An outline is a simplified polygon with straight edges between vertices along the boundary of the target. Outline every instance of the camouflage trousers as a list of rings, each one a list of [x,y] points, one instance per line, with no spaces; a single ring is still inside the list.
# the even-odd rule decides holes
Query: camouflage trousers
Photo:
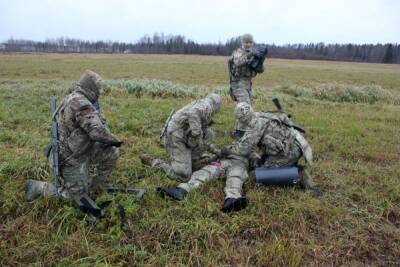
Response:
[[[72,195],[79,196],[77,195],[88,194],[89,190],[96,188],[100,188],[107,184],[106,178],[116,163],[119,156],[119,148],[112,146],[105,147],[100,143],[96,142],[88,152],[78,157],[72,157],[65,159],[61,167],[61,174],[63,181],[62,186],[56,190],[56,189],[52,183],[48,183],[44,185],[43,194],[49,196],[57,194],[65,198],[69,198]],[[89,176],[89,167],[92,163],[95,166],[94,175]]]
[[[273,155],[263,156],[263,160],[264,158],[265,160],[263,164],[263,167],[273,168],[282,167],[286,167],[296,165],[300,158],[301,158],[302,154],[301,148],[295,143],[293,143],[293,144],[287,152],[282,151],[276,155]]]
[[[223,177],[226,177],[225,189],[224,190],[225,194],[225,198],[238,198],[242,196],[242,190],[243,184],[248,177],[247,167],[248,164],[240,160],[236,159],[223,159],[223,160],[215,162],[212,164],[208,165],[197,171],[193,173],[190,179],[187,183],[181,183],[178,187],[183,189],[189,192],[189,191],[202,185],[203,183]]]
[[[251,105],[253,101],[252,87],[252,83],[251,78],[242,78],[238,80],[236,80],[231,82],[230,87],[230,95],[233,101],[241,102],[245,102]]]
[[[193,169],[197,169],[201,168],[200,164],[201,157],[204,151],[203,149],[199,148],[192,148],[188,147],[184,139],[177,137],[172,135],[166,139],[165,143],[167,152],[168,152],[170,159],[170,164],[161,159],[156,159],[152,165],[153,168],[163,171],[168,177],[174,180],[186,181],[190,179]]]

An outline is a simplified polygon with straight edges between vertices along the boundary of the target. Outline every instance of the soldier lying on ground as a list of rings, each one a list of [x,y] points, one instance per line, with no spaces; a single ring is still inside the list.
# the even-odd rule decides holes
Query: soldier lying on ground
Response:
[[[309,161],[311,150],[304,138],[301,142],[298,142],[297,135],[291,126],[282,123],[290,123],[289,118],[284,114],[273,114],[258,112],[253,112],[252,107],[246,103],[239,103],[235,109],[235,116],[242,124],[246,126],[245,130],[241,136],[229,146],[223,147],[220,152],[222,159],[214,162],[193,173],[190,180],[186,183],[179,184],[177,188],[160,187],[159,191],[163,196],[166,195],[178,201],[182,200],[187,194],[191,190],[198,187],[205,182],[226,176],[225,195],[225,200],[222,211],[226,212],[237,211],[246,207],[248,203],[248,199],[242,196],[242,187],[248,176],[249,167],[253,167],[255,161],[266,167],[276,167],[291,166],[297,164],[302,155],[302,149],[307,150],[307,156]],[[300,176],[300,183],[303,188],[307,189],[311,187],[310,177],[305,171],[305,169],[301,169]],[[262,154],[260,158],[256,152],[257,147],[261,148]]]
[[[171,163],[169,164],[160,159],[156,159],[149,155],[144,154],[140,156],[142,163],[150,166],[155,169],[162,170],[170,179],[185,181],[189,180],[192,174],[192,170],[201,169],[201,157],[203,153],[207,151],[214,154],[218,152],[212,145],[213,139],[213,133],[210,127],[212,117],[219,111],[222,103],[221,97],[216,94],[209,94],[206,98],[194,101],[177,111],[167,123],[166,130],[166,134],[163,140],[167,151],[170,157]]]
[[[123,143],[114,135],[113,135],[105,124],[104,118],[96,109],[93,104],[97,102],[101,92],[101,77],[93,71],[87,70],[81,77],[79,82],[74,91],[63,99],[54,114],[58,125],[58,143],[60,162],[60,172],[63,179],[62,185],[57,189],[53,183],[33,180],[26,181],[26,197],[29,202],[40,196],[60,196],[66,198],[77,197],[88,194],[90,189],[101,188],[105,188],[109,186],[106,180],[107,175],[110,173],[119,156],[119,147]],[[91,177],[88,170],[89,164],[95,164],[95,172]]]

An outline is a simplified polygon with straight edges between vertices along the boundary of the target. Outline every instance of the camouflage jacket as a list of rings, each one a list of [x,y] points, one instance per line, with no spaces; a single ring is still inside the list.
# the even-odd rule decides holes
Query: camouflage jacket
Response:
[[[246,50],[242,48],[238,48],[238,49],[234,51],[230,59],[229,60],[231,79],[234,81],[244,78],[251,78],[256,76],[257,74],[256,70],[252,70],[249,64],[250,63],[252,59],[251,54],[251,50]]]
[[[205,146],[205,149],[211,152],[213,149],[211,140],[205,136],[210,136],[211,130],[209,127],[211,122],[212,114],[212,107],[207,101],[203,100],[196,100],[185,106],[179,110],[172,116],[171,120],[168,125],[167,136],[172,135],[179,138],[184,140],[187,145],[192,148],[199,146]]]
[[[254,112],[255,115],[246,127],[244,135],[238,140],[231,145],[230,149],[232,153],[243,157],[247,157],[256,152],[257,148],[261,148],[261,153],[265,156],[278,154],[282,152],[285,153],[290,149],[295,142],[295,135],[294,130],[292,127],[292,123],[285,113]]]
[[[105,122],[103,118],[95,108],[87,96],[78,90],[75,90],[64,98],[59,105],[56,117],[58,124],[58,128],[60,152],[61,158],[64,160],[69,157],[78,157],[85,154],[90,148],[94,142],[98,142],[106,144],[111,144],[119,142],[118,138],[111,133],[109,129],[105,126]]]

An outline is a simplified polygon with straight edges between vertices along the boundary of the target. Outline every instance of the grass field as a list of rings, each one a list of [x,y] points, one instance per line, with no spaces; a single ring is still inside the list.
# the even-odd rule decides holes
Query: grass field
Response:
[[[230,143],[229,133],[234,125],[233,110],[234,104],[226,94],[228,79],[226,71],[226,58],[202,56],[117,55],[1,54],[0,62],[0,266],[94,265],[127,266],[141,265],[162,266],[192,265],[204,266],[400,266],[400,65],[391,65],[273,59],[268,61],[266,71],[254,80],[256,110],[274,109],[270,100],[274,95],[280,98],[283,106],[293,117],[294,121],[308,129],[307,137],[314,150],[315,164],[311,171],[315,181],[324,194],[321,198],[294,188],[259,187],[251,177],[245,185],[245,192],[250,200],[249,208],[229,216],[219,211],[223,201],[223,180],[212,182],[189,194],[185,201],[178,203],[160,198],[154,190],[159,185],[177,185],[162,174],[141,166],[138,155],[145,152],[167,158],[166,151],[155,142],[162,125],[170,111],[210,91],[224,92],[223,110],[216,116],[216,144],[221,145]],[[107,87],[101,99],[102,109],[113,132],[125,141],[119,162],[111,177],[117,185],[144,188],[148,191],[142,200],[136,201],[120,195],[114,197],[125,205],[128,217],[123,223],[119,219],[115,203],[107,210],[106,218],[94,224],[88,223],[69,201],[45,198],[29,203],[25,202],[23,188],[26,179],[50,180],[49,172],[42,152],[49,139],[49,99],[54,96],[60,99],[86,68],[94,69],[107,80]]]

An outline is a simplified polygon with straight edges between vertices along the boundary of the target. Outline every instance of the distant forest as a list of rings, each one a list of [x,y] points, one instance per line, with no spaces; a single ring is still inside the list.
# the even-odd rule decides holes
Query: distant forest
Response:
[[[127,54],[131,53],[142,54],[184,54],[215,55],[228,56],[235,49],[241,46],[240,37],[232,38],[223,43],[197,43],[180,35],[166,35],[157,33],[152,36],[146,35],[141,38],[136,43],[132,43],[105,41],[88,41],[70,38],[47,39],[46,41],[37,41],[17,39],[10,39],[0,45],[0,51],[9,52],[81,53],[110,53]],[[269,49],[268,57],[274,58],[297,59],[322,60],[352,61],[359,62],[388,63],[400,64],[400,44],[336,44],[310,43],[308,44],[288,44],[284,45],[266,44]]]

